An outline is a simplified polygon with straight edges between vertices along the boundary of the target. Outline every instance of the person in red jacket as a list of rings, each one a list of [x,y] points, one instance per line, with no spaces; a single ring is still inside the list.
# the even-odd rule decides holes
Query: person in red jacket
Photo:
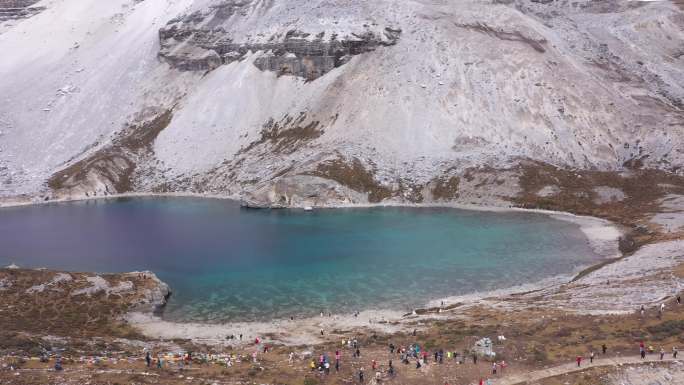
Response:
[[[581,366],[582,356],[577,356],[576,358],[577,366],[579,367]]]

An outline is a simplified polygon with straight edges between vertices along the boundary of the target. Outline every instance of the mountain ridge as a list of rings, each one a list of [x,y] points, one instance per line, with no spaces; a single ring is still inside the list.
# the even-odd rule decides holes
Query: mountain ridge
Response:
[[[98,196],[130,192],[180,192],[222,194],[268,206],[399,201],[407,202],[458,201],[505,204],[514,201],[522,191],[520,167],[543,164],[581,172],[607,171],[620,175],[639,168],[679,173],[684,159],[684,62],[684,11],[673,2],[478,0],[456,2],[438,1],[334,1],[118,0],[104,5],[92,1],[46,0],[33,4],[45,10],[30,17],[0,24],[0,49],[14,54],[0,61],[0,90],[4,96],[0,115],[0,195],[7,197],[22,195],[52,198]],[[50,25],[56,14],[73,15]]]

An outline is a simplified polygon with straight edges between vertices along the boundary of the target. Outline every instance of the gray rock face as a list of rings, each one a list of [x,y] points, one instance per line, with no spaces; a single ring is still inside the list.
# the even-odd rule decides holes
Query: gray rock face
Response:
[[[227,64],[245,58],[248,53],[262,53],[254,61],[254,65],[261,70],[275,72],[278,76],[292,75],[311,80],[315,80],[335,68],[344,64],[353,56],[373,51],[378,47],[395,45],[402,31],[388,26],[380,31],[364,24],[361,32],[339,37],[335,32],[318,31],[314,33],[292,29],[288,30],[283,36],[275,34],[267,38],[260,37],[243,41],[236,41],[235,37],[222,26],[222,22],[233,17],[240,17],[239,11],[249,5],[248,1],[226,1],[206,12],[199,11],[171,20],[159,33],[161,49],[158,56],[175,68],[184,71],[210,71],[222,64]]]
[[[27,18],[36,14],[45,9],[45,7],[33,7],[33,5],[39,1],[37,0],[0,0],[0,22],[8,20]]]
[[[253,208],[310,207],[359,203],[369,203],[366,194],[355,191],[332,180],[308,175],[295,175],[281,178],[273,183],[269,183],[245,198],[241,203],[244,207]]]

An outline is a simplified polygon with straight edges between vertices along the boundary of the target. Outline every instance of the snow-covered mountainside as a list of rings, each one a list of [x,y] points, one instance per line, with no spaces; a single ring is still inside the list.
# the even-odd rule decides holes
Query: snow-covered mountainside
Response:
[[[578,0],[73,0],[0,0],[0,196],[77,197],[132,192],[194,192],[245,198],[261,204],[316,204],[349,202],[467,200],[474,197],[516,195],[519,163],[549,164],[566,169],[619,171],[640,168],[679,172],[684,163],[684,8],[674,1]],[[494,171],[496,176],[485,180],[476,176]]]

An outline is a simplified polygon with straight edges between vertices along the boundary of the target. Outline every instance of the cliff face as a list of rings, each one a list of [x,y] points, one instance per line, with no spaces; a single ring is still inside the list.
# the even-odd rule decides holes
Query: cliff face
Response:
[[[39,1],[37,0],[0,0],[0,22],[3,22],[31,17],[31,16],[40,12],[46,7],[38,6],[33,5]]]
[[[14,53],[0,58],[0,186],[1,196],[75,197],[131,192],[190,192],[226,195],[268,204],[291,205],[378,201],[512,201],[522,192],[520,165],[549,164],[565,169],[620,173],[629,169],[657,169],[680,174],[684,158],[684,14],[675,2],[476,0],[452,2],[417,1],[143,0],[85,1],[54,0],[43,11],[23,20],[0,24],[0,51]]]
[[[174,68],[185,71],[210,71],[221,65],[245,59],[248,54],[259,52],[263,53],[252,62],[258,68],[263,71],[272,71],[279,76],[286,75],[298,76],[310,81],[314,80],[349,61],[352,56],[370,52],[379,46],[390,46],[395,44],[402,30],[389,27],[382,29],[365,24],[356,29],[360,32],[351,32],[343,37],[335,33],[329,34],[323,29],[314,33],[295,30],[279,31],[269,36],[262,35],[255,37],[249,36],[243,41],[236,41],[229,27],[233,23],[239,23],[241,15],[249,10],[250,2],[223,1],[203,11],[196,11],[189,15],[173,19],[159,31],[161,49],[159,56]]]

